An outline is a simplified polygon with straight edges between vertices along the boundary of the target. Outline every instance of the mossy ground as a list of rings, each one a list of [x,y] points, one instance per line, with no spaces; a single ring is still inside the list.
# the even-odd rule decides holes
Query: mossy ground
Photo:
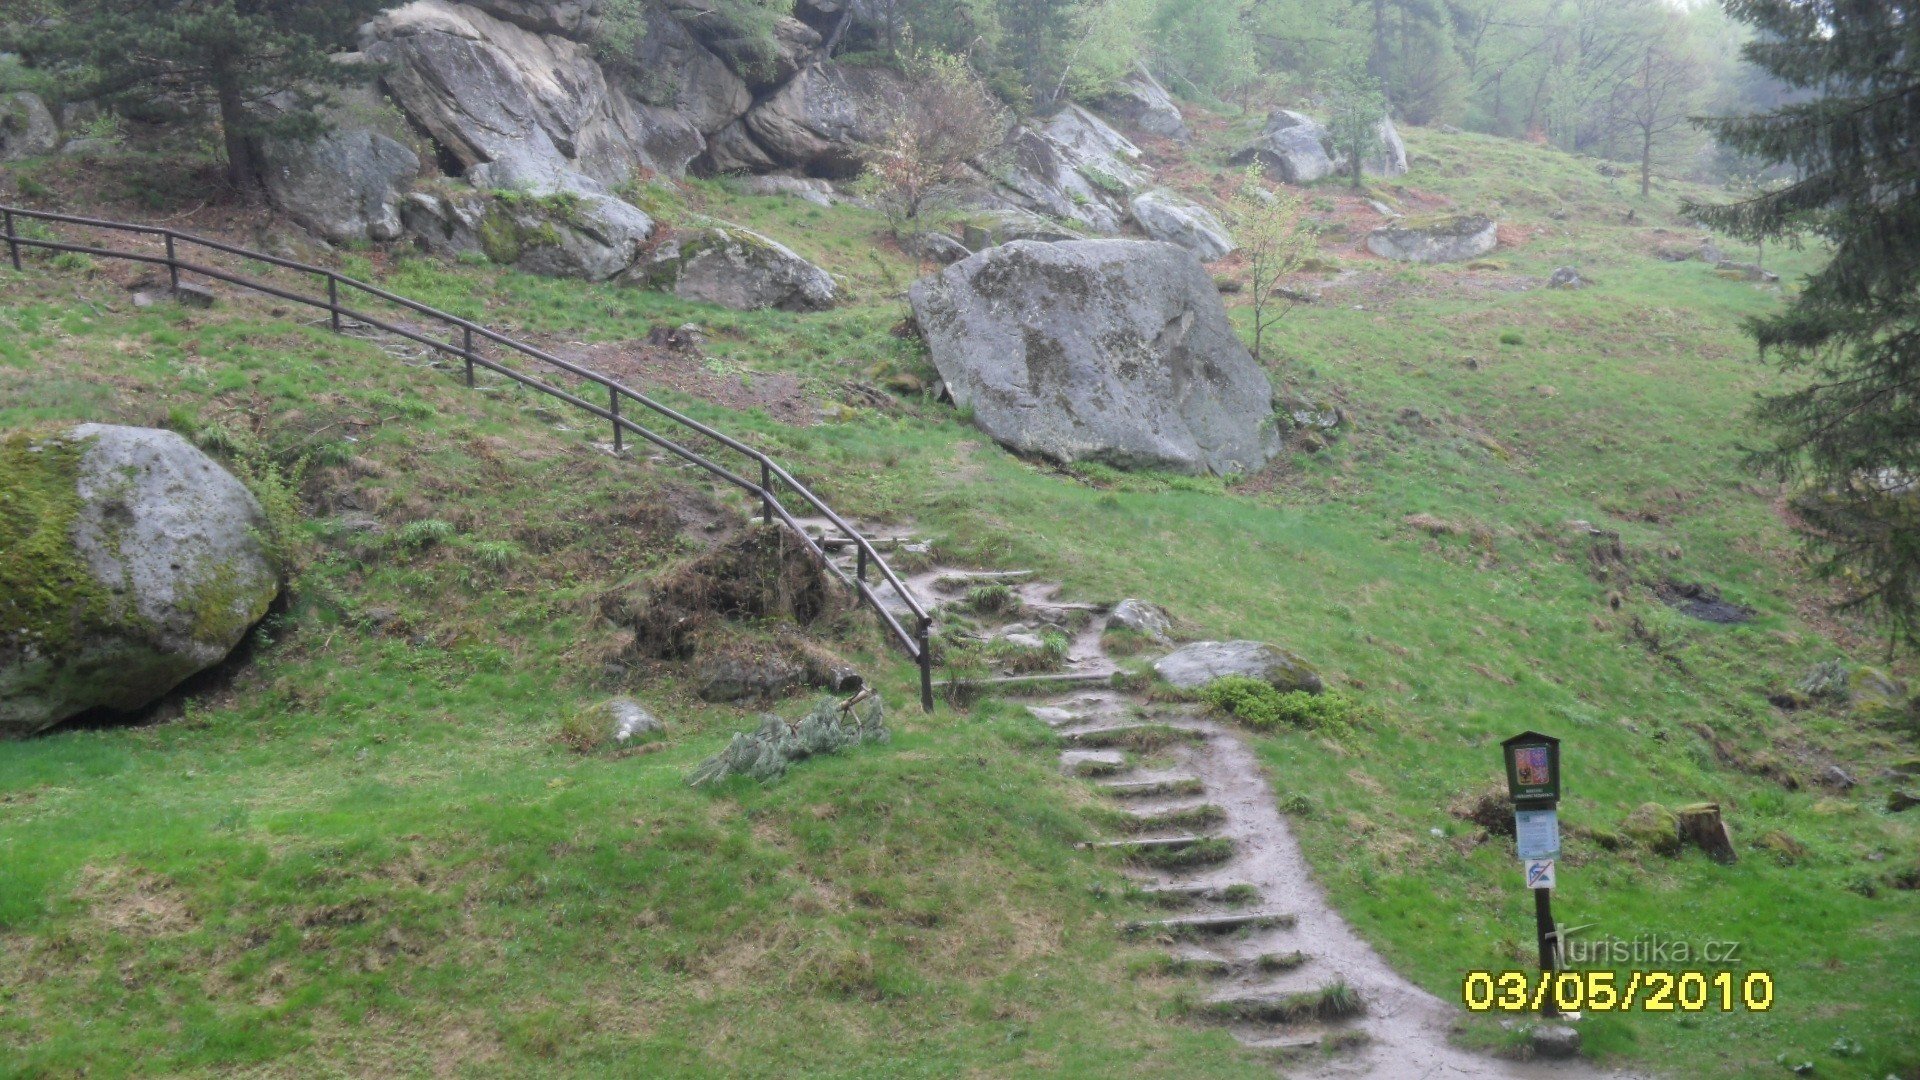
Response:
[[[716,497],[688,474],[615,463],[588,445],[605,436],[518,393],[458,385],[249,302],[205,313],[132,313],[112,284],[69,277],[1,281],[0,418],[161,420],[179,410],[207,429],[252,430],[280,458],[312,457],[310,562],[253,668],[169,725],[60,734],[0,751],[0,1034],[14,1072],[394,1072],[901,1075],[1268,1075],[1223,1035],[1173,1023],[1186,982],[1143,975],[1113,926],[1134,914],[1111,868],[1071,849],[1098,822],[1047,765],[1051,735],[1001,702],[924,718],[896,707],[896,744],[805,765],[778,786],[689,793],[678,775],[752,720],[695,702],[674,670],[627,668],[593,598],[699,546],[683,520]],[[1786,713],[1767,701],[1819,661],[1877,651],[1870,631],[1824,614],[1772,489],[1738,470],[1746,404],[1775,377],[1754,360],[1739,321],[1777,306],[1780,294],[1650,254],[1691,238],[1669,183],[1648,199],[1583,159],[1497,139],[1411,131],[1412,174],[1368,192],[1411,212],[1482,211],[1500,220],[1503,247],[1478,268],[1389,266],[1356,249],[1378,218],[1337,183],[1308,192],[1331,280],[1324,301],[1290,313],[1270,362],[1277,382],[1348,414],[1345,433],[1240,481],[1049,467],[1012,458],[928,397],[853,393],[894,373],[933,374],[918,346],[891,334],[918,266],[883,239],[879,216],[690,186],[688,205],[769,234],[840,276],[846,304],[824,315],[717,312],[660,295],[368,253],[347,260],[391,288],[515,331],[574,341],[633,341],[654,325],[704,324],[708,365],[730,379],[792,378],[827,410],[812,427],[663,395],[778,454],[843,511],[916,520],[949,559],[1042,571],[1083,599],[1158,601],[1201,637],[1269,639],[1306,655],[1340,689],[1380,712],[1350,735],[1285,730],[1257,739],[1309,857],[1342,910],[1403,972],[1450,999],[1470,968],[1527,966],[1532,915],[1510,847],[1443,809],[1498,780],[1498,739],[1534,727],[1567,740],[1560,918],[1603,934],[1743,942],[1742,964],[1774,975],[1772,1011],[1589,1017],[1585,1042],[1603,1061],[1694,1076],[1774,1075],[1778,1055],[1874,1079],[1920,1070],[1920,900],[1900,882],[1920,849],[1915,818],[1885,813],[1886,765],[1915,756],[1912,727],[1827,705]],[[1790,864],[1756,850],[1733,867],[1602,843],[1639,804],[1719,801],[1739,843],[1780,832],[1806,852]],[[629,679],[672,725],[668,749],[640,758],[580,757],[551,740],[561,719]],[[1191,155],[1149,146],[1167,174],[1189,190],[1230,190],[1224,152],[1260,119],[1202,118]],[[1758,616],[1735,628],[1688,621],[1658,601],[1666,578],[1709,583]],[[391,527],[437,519],[451,531],[420,547],[368,539],[328,523],[358,507]],[[899,704],[911,700],[911,671],[869,637],[844,642]],[[1866,780],[1847,794],[1811,782],[1830,760]],[[1542,289],[1558,265],[1577,265],[1592,289]],[[1819,262],[1811,250],[1768,259],[1789,278]]]

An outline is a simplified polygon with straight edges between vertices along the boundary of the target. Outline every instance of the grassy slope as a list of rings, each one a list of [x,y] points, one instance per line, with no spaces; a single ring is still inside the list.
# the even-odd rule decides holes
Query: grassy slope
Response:
[[[209,316],[98,314],[60,285],[9,281],[0,422],[66,416],[249,426],[284,459],[317,446],[328,485],[369,493],[392,523],[436,516],[459,527],[454,543],[360,557],[316,527],[315,566],[256,667],[173,725],[45,737],[0,753],[1,1033],[26,1071],[123,1070],[145,1052],[174,1069],[597,1071],[804,1070],[844,1074],[1257,1072],[1224,1038],[1162,1023],[1180,988],[1132,978],[1106,924],[1126,909],[1088,891],[1107,876],[1068,847],[1090,831],[1076,794],[1044,769],[1043,734],[999,705],[902,723],[895,746],[810,765],[778,787],[693,795],[675,778],[742,721],[655,682],[678,736],[660,756],[578,759],[547,742],[555,720],[595,693],[607,632],[589,617],[597,588],[673,554],[662,511],[642,512],[619,560],[597,532],[529,528],[702,494],[604,460],[551,422],[248,309]],[[1671,190],[1645,203],[1575,159],[1496,140],[1415,132],[1411,206],[1441,195],[1496,212],[1512,242],[1492,271],[1389,269],[1329,245],[1379,277],[1341,302],[1296,310],[1281,336],[1286,378],[1303,391],[1344,401],[1356,429],[1326,454],[1294,456],[1247,484],[1042,469],[1013,460],[925,401],[801,430],[748,414],[724,418],[796,462],[842,507],[917,519],[952,555],[1045,569],[1088,597],[1160,599],[1204,636],[1262,636],[1297,648],[1386,708],[1393,719],[1346,743],[1288,734],[1261,741],[1323,879],[1364,932],[1417,980],[1451,998],[1466,967],[1524,965],[1530,925],[1511,855],[1441,809],[1495,780],[1496,740],[1529,725],[1567,738],[1569,826],[1610,830],[1640,801],[1721,800],[1748,857],[1732,868],[1568,845],[1559,915],[1609,934],[1744,940],[1747,962],[1777,976],[1779,1005],[1767,1015],[1594,1017],[1586,1038],[1602,1055],[1697,1075],[1768,1073],[1781,1052],[1844,1076],[1912,1069],[1920,948],[1914,894],[1884,887],[1886,871],[1913,862],[1914,824],[1882,813],[1878,765],[1913,752],[1907,736],[1824,713],[1781,716],[1763,698],[1836,648],[1805,619],[1788,532],[1735,469],[1740,410],[1765,380],[1736,323],[1776,302],[1769,292],[1645,255],[1649,222],[1673,228]],[[733,378],[789,370],[825,400],[878,365],[925,371],[923,360],[888,334],[915,269],[876,243],[873,217],[702,190],[711,210],[761,227],[848,277],[853,304],[826,316],[725,315],[651,296],[415,262],[378,267],[385,283],[495,322],[582,340],[631,338],[642,324],[697,318],[713,330],[714,367]],[[1569,518],[1620,531],[1636,575],[1710,582],[1762,614],[1746,628],[1687,623],[1629,584],[1614,611]],[[1692,727],[1705,724],[1752,759],[1767,753],[1806,776],[1831,757],[1870,781],[1854,796],[1799,790],[1720,764]],[[1572,261],[1599,283],[1585,292],[1506,291]],[[380,420],[347,452],[307,433],[345,417]],[[1811,850],[1784,867],[1747,842],[1778,828]],[[1414,512],[1462,526],[1439,539],[1402,524]],[[1331,188],[1309,201],[1339,218],[1352,202]],[[901,702],[906,671],[870,655]],[[1865,1046],[1855,1059],[1825,1053],[1842,1035]]]

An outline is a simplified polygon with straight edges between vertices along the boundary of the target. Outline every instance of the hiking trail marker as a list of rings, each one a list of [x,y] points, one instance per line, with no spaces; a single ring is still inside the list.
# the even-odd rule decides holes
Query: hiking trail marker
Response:
[[[1527,886],[1535,897],[1537,943],[1543,977],[1550,979],[1560,966],[1557,936],[1551,910],[1551,894],[1557,882],[1555,862],[1561,846],[1556,807],[1561,794],[1560,739],[1537,732],[1527,730],[1501,743],[1510,796],[1515,807],[1516,853],[1523,864]],[[1542,1016],[1559,1016],[1552,991],[1542,995]]]

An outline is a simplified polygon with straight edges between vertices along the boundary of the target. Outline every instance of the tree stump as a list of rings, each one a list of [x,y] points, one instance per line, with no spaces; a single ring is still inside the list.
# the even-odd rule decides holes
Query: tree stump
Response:
[[[1678,831],[1683,840],[1698,847],[1716,861],[1727,864],[1737,862],[1737,856],[1718,804],[1702,803],[1680,808],[1676,813]]]

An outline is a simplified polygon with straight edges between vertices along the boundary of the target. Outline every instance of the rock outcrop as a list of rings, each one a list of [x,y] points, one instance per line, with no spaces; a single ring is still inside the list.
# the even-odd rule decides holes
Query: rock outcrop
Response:
[[[406,228],[430,250],[447,258],[481,252],[492,262],[550,276],[604,281],[624,272],[637,261],[654,230],[654,223],[642,210],[605,195],[565,192],[544,196],[487,193],[446,184],[410,193],[402,203],[401,212]]]
[[[1323,693],[1324,683],[1312,665],[1289,651],[1267,643],[1243,640],[1226,642],[1198,642],[1184,647],[1154,662],[1154,671],[1178,689],[1198,689],[1220,678],[1241,677],[1262,680],[1283,691],[1302,691],[1314,694]]]
[[[909,293],[915,317],[954,400],[993,438],[1014,450],[1062,462],[1093,460],[1121,467],[1224,474],[1259,469],[1280,449],[1269,381],[1233,331],[1212,281],[1193,254],[1172,245],[1149,241],[1103,240],[1050,244],[1020,241],[988,249],[916,284]]]
[[[659,7],[649,3],[645,12],[647,30],[636,44],[631,60],[614,64],[612,74],[617,84],[636,100],[648,105],[674,110],[708,138],[741,118],[753,106],[753,92],[723,59],[699,42],[681,23]]]
[[[403,233],[399,205],[421,170],[420,158],[410,147],[372,129],[341,127],[309,143],[275,142],[265,148],[264,184],[270,202],[313,234],[333,242],[394,240]]]
[[[1326,149],[1332,138],[1320,123],[1300,113],[1288,110],[1274,110],[1261,134],[1232,158],[1235,165],[1260,164],[1271,178],[1291,184],[1312,183],[1334,173],[1334,162]]]
[[[1335,151],[1331,132],[1318,121],[1292,110],[1274,110],[1260,136],[1238,152],[1232,160],[1238,166],[1258,162],[1273,178],[1292,184],[1310,183],[1345,171],[1351,166],[1347,153]],[[1373,177],[1403,176],[1408,170],[1407,149],[1390,117],[1383,117],[1377,128],[1376,149],[1361,159],[1362,172]]]
[[[1145,68],[1137,68],[1118,83],[1096,103],[1101,110],[1145,133],[1186,143],[1191,139],[1191,134],[1177,105],[1162,85]]]
[[[1076,224],[1103,234],[1119,234],[1129,216],[1128,199],[1148,178],[1139,161],[1142,151],[1117,131],[1078,105],[1059,110],[1042,128],[1020,127],[1010,135],[1006,148],[1007,159],[996,172],[999,200],[1017,209]]]
[[[545,194],[567,190],[597,193],[629,180],[640,166],[675,176],[704,149],[704,138],[679,112],[633,101],[612,87],[588,46],[560,36],[533,32],[471,7],[442,0],[415,0],[378,17],[362,29],[362,45],[367,57],[386,66],[385,82],[399,106],[459,164],[476,186]]]
[[[876,67],[849,67],[832,62],[806,68],[746,115],[744,123],[748,134],[770,160],[816,176],[846,178],[859,175],[861,147],[884,138],[884,103],[901,89],[904,80],[896,72]]]
[[[9,162],[53,153],[60,145],[60,131],[53,115],[43,100],[34,94],[26,92],[0,94],[0,162]]]
[[[1462,215],[1421,223],[1405,220],[1373,231],[1365,242],[1369,251],[1383,258],[1416,263],[1434,263],[1471,260],[1494,250],[1498,241],[1497,226],[1491,219],[1477,215]]]
[[[639,284],[671,292],[684,299],[715,304],[735,310],[776,309],[790,311],[820,311],[832,307],[837,291],[830,275],[769,238],[735,226],[721,225],[674,234],[663,240],[632,274]]]
[[[1203,261],[1212,262],[1237,250],[1231,234],[1212,212],[1190,199],[1167,190],[1153,190],[1137,196],[1131,202],[1132,216],[1149,238],[1178,245],[1192,252]]]
[[[84,424],[46,432],[17,432],[0,441],[0,498],[10,509],[0,529],[0,595],[6,596],[8,633],[0,637],[0,736],[30,735],[90,709],[136,710],[226,657],[279,594],[280,573],[262,539],[268,527],[261,507],[244,485],[176,433],[152,429]]]

